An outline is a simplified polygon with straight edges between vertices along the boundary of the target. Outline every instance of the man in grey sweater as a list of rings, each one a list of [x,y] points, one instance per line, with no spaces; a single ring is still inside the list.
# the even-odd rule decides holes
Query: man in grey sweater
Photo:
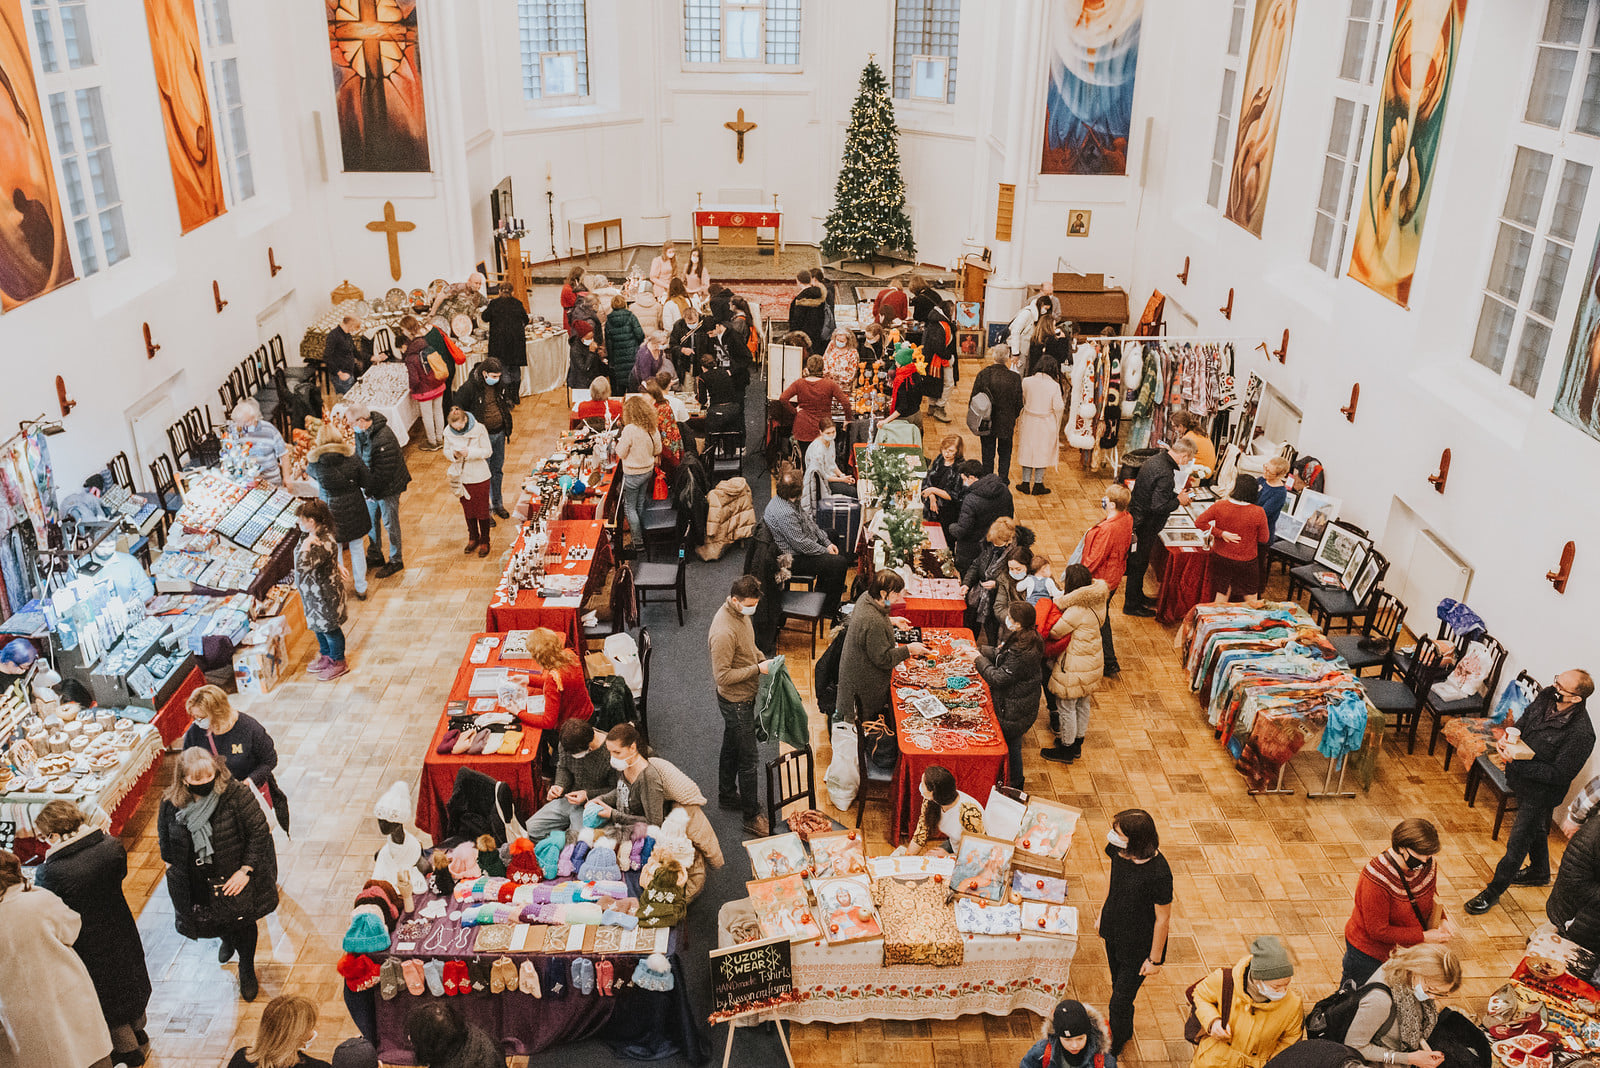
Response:
[[[774,496],[767,506],[763,517],[780,552],[793,556],[792,570],[793,574],[814,576],[825,596],[824,613],[830,619],[836,614],[853,560],[831,543],[816,522],[800,505],[803,487],[800,474],[793,473],[777,481]]]
[[[718,806],[743,811],[745,832],[760,837],[769,833],[768,820],[762,813],[757,775],[758,755],[754,707],[760,675],[768,672],[771,661],[762,659],[756,645],[751,619],[760,601],[761,585],[754,576],[744,575],[733,582],[729,596],[716,613],[709,631],[708,644],[718,704],[725,722],[719,761]]]
[[[616,785],[617,773],[611,765],[605,745],[606,734],[593,728],[587,720],[569,719],[560,727],[559,752],[556,775],[547,795],[547,802],[527,821],[526,830],[535,843],[554,830],[566,830],[575,835],[581,831],[583,811],[586,802],[609,791]]]

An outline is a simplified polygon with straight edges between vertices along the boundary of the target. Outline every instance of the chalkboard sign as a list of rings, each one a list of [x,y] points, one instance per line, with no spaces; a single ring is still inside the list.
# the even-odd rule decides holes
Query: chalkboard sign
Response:
[[[714,1006],[710,1021],[713,1025],[747,1014],[763,1011],[795,1000],[792,971],[791,944],[787,938],[779,937],[711,951]]]

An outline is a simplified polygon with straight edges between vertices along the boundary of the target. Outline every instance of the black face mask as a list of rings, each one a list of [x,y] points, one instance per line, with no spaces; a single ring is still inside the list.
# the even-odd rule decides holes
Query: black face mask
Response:
[[[1415,870],[1424,865],[1425,859],[1415,856],[1407,856],[1404,861],[1406,867],[1410,870]]]
[[[207,782],[196,784],[186,784],[190,793],[198,797],[204,797],[212,794],[216,784],[215,778]]]

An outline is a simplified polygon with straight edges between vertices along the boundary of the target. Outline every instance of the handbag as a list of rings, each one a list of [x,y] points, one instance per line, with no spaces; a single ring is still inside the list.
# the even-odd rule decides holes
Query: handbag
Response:
[[[1202,1028],[1194,1007],[1194,991],[1202,980],[1190,985],[1185,992],[1185,996],[1190,1006],[1190,1011],[1184,1025],[1184,1037],[1191,1045],[1197,1045],[1207,1032]],[[1234,989],[1234,980],[1231,968],[1225,967],[1220,970],[1222,974],[1221,1022],[1225,1029],[1229,1026]]]

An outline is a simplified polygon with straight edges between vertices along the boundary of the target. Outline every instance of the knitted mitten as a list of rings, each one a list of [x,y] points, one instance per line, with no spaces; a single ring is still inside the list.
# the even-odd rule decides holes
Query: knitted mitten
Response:
[[[614,970],[611,960],[603,958],[595,963],[596,977],[596,988],[602,996],[610,997],[613,993]]]
[[[405,980],[400,959],[390,956],[382,965],[380,971],[380,993],[384,1000],[392,1000],[405,984]]]
[[[521,992],[531,994],[540,987],[537,971],[531,960],[525,960],[519,970],[519,988]]]
[[[419,996],[423,994],[426,988],[423,962],[415,959],[407,959],[401,963],[401,969],[407,991],[413,996]]]

